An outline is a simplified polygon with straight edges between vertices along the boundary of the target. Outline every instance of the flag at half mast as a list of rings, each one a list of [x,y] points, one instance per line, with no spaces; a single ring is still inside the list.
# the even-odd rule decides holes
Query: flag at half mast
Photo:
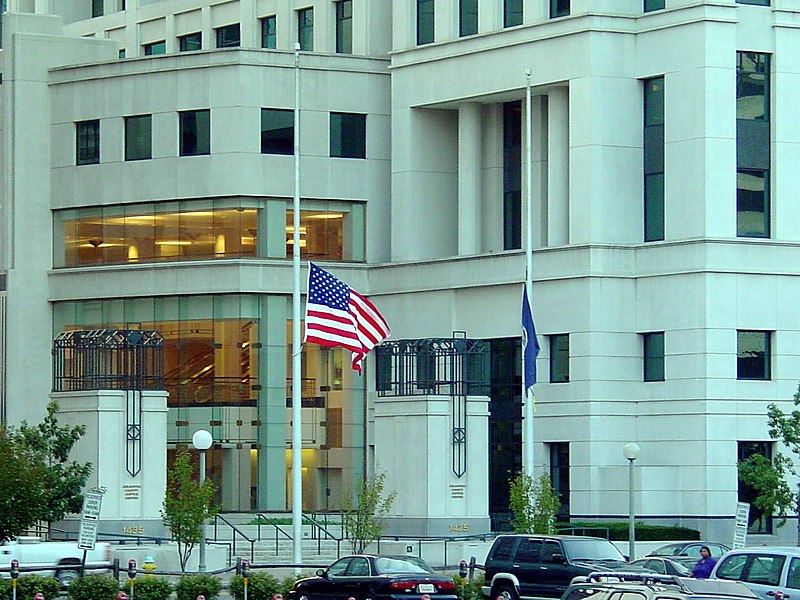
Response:
[[[310,342],[329,347],[341,347],[352,352],[352,368],[362,374],[362,362],[365,355],[391,333],[387,322],[375,306],[365,297],[326,271],[309,262],[308,293],[305,316],[305,342]]]
[[[535,384],[537,379],[536,360],[540,350],[527,292],[527,286],[523,285],[522,310],[521,322],[522,324],[522,342],[524,370],[523,377],[523,390],[525,396],[531,387]]]

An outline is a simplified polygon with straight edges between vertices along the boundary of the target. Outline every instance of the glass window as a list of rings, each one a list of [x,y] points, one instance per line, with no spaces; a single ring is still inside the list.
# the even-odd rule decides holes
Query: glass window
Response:
[[[213,203],[197,201],[180,204],[171,203],[119,206],[107,206],[101,209],[82,209],[74,211],[61,211],[57,213],[63,235],[64,252],[63,259],[54,259],[56,266],[79,266],[220,258],[256,257],[257,253],[258,227],[258,208],[219,200]]]
[[[522,245],[522,210],[521,206],[522,190],[522,108],[521,101],[503,103],[503,230],[504,250],[520,249]]]
[[[313,7],[297,10],[298,24],[298,41],[300,45],[300,50],[307,51],[313,51],[313,28],[314,22]]]
[[[514,562],[534,563],[538,563],[540,559],[540,552],[543,541],[540,539],[533,539],[529,538],[521,540],[514,557]]]
[[[495,546],[494,552],[492,558],[496,561],[503,561],[510,560],[512,557],[514,548],[517,538],[510,537],[506,537],[499,540]]]
[[[417,45],[432,43],[434,40],[435,29],[434,0],[417,0]]]
[[[261,108],[261,153],[290,155],[294,153],[294,111],[286,109]]]
[[[102,16],[104,15],[104,0],[92,0],[91,6],[92,12],[91,14],[92,18]]]
[[[201,50],[202,48],[202,32],[197,32],[195,33],[187,34],[179,37],[179,49],[181,52]]]
[[[656,332],[642,334],[643,342],[643,380],[646,382],[659,381],[664,381],[665,377],[664,332]]]
[[[552,487],[558,496],[560,503],[557,514],[558,520],[562,522],[569,522],[570,514],[570,469],[569,446],[569,442],[556,442],[547,444],[549,446],[550,462],[550,476]]]
[[[647,12],[664,9],[665,7],[665,0],[644,0],[643,12]]]
[[[210,154],[210,110],[179,111],[179,151],[181,156],[204,155]]]
[[[523,21],[523,0],[504,0],[504,27],[509,27],[521,25]]]
[[[563,564],[563,560],[557,562],[556,557],[558,554],[563,559],[563,552],[559,542],[547,540],[542,544],[541,563],[552,563]]]
[[[550,383],[556,383],[569,382],[569,334],[550,335]]]
[[[261,47],[268,49],[276,49],[276,27],[277,23],[275,14],[261,19]]]
[[[568,16],[570,13],[570,0],[550,0],[550,17],[555,18],[564,16]]]
[[[150,159],[152,155],[151,115],[140,115],[125,117],[125,160],[129,161],[146,159]]]
[[[166,42],[163,40],[142,45],[145,56],[166,54]]]
[[[770,233],[768,170],[738,170],[737,175],[737,237],[769,237]]]
[[[737,3],[744,4],[763,6],[770,6],[770,0],[737,0]]]
[[[336,53],[352,54],[352,0],[340,0],[335,4],[336,10]]]
[[[738,52],[737,57],[737,80],[736,84],[737,112],[737,119],[754,120],[767,120],[769,115],[769,79],[770,63],[768,54],[747,52]]]
[[[122,59],[126,58],[126,49],[122,48],[118,50],[118,58]]]
[[[335,203],[330,208],[318,210],[301,209],[300,228],[300,242],[301,258],[333,261],[348,260],[363,260],[363,205],[355,204],[340,208]],[[293,252],[293,209],[286,209],[286,255],[291,256]]]
[[[737,335],[737,379],[744,380],[771,380],[771,358],[770,353],[771,331],[758,331],[738,330]]]
[[[664,240],[664,205],[665,201],[664,188],[664,77],[658,77],[644,81],[643,107],[644,123],[644,242]]]
[[[478,0],[459,0],[459,28],[460,36],[475,35],[478,31]]]
[[[348,158],[366,158],[366,115],[349,113],[330,113],[330,156]]]
[[[796,589],[800,589],[800,559],[793,557],[790,562],[787,578],[787,587]]]
[[[100,140],[99,136],[100,128],[100,120],[90,120],[76,123],[76,165],[97,164],[100,160]]]
[[[215,29],[216,37],[216,47],[220,48],[239,47],[241,42],[240,39],[240,25],[237,23]]]

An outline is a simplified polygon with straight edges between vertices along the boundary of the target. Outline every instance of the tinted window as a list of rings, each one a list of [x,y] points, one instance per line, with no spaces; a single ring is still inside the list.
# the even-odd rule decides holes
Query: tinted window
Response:
[[[743,581],[750,583],[769,585],[779,585],[780,581],[780,575],[786,558],[784,556],[762,555],[753,555],[748,563]]]
[[[573,560],[585,559],[602,560],[613,560],[624,561],[623,556],[615,546],[606,540],[602,539],[577,539],[575,540],[564,540],[563,544],[567,557]]]
[[[352,576],[369,576],[370,572],[369,565],[367,559],[362,557],[357,557],[352,559],[348,568],[345,575]]]
[[[431,573],[432,569],[420,558],[410,556],[408,557],[380,557],[375,559],[375,569],[377,574],[404,573]]]
[[[792,558],[790,563],[787,580],[787,586],[796,589],[800,589],[800,559],[796,558]]]
[[[348,557],[335,562],[331,565],[328,570],[328,575],[340,576],[344,574],[349,564],[352,559]]]
[[[531,539],[526,539],[521,541],[515,555],[515,561],[522,562],[539,562],[540,549],[542,544],[541,540]]]
[[[747,557],[747,555],[736,555],[723,559],[717,567],[716,577],[723,579],[731,579],[736,580],[741,578]]]
[[[542,562],[548,563],[559,562],[563,562],[554,560],[554,557],[557,555],[563,557],[563,553],[561,547],[559,543],[554,541],[545,541],[542,547]]]
[[[510,560],[512,556],[513,551],[516,540],[515,538],[500,538],[497,543],[493,555],[493,559],[498,560]]]

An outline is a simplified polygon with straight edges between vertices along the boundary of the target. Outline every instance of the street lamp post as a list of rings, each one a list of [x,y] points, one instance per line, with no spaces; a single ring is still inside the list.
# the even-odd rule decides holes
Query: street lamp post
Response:
[[[629,560],[635,560],[635,523],[634,500],[634,462],[639,457],[640,449],[638,445],[634,443],[627,443],[623,449],[623,453],[629,464],[629,556]]]
[[[199,481],[201,487],[204,483],[206,478],[206,452],[211,446],[213,442],[212,434],[206,430],[197,430],[192,437],[192,443],[195,449],[199,450]],[[206,571],[206,541],[205,518],[200,526],[199,553],[198,571],[202,573]]]

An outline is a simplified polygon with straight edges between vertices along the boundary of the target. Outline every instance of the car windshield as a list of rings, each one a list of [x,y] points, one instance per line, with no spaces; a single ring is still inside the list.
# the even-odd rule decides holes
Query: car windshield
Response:
[[[574,540],[563,540],[566,554],[569,559],[574,560],[595,560],[624,561],[624,558],[618,549],[608,541],[603,539],[576,539]]]
[[[378,557],[375,561],[376,570],[378,574],[415,573],[433,573],[432,569],[423,561],[415,557]]]
[[[681,544],[672,544],[668,545],[662,546],[650,553],[651,555],[668,556],[678,556],[685,553],[683,551],[685,546]]]

